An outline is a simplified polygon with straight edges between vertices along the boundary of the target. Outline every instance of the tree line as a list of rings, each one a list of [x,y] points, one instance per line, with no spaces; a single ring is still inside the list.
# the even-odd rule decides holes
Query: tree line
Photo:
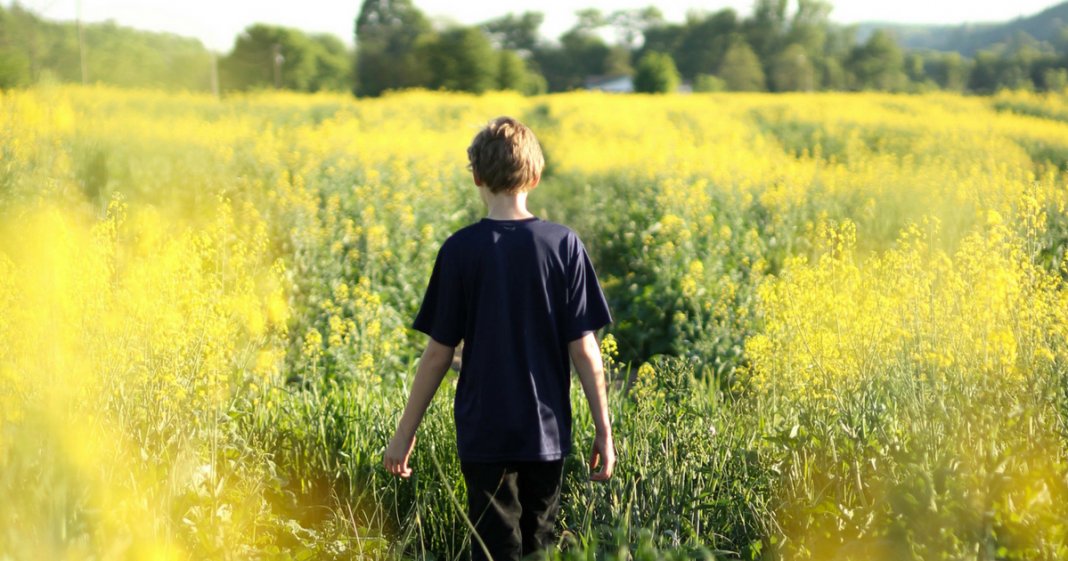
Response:
[[[413,87],[445,88],[479,92],[498,86],[532,93],[565,91],[583,87],[591,77],[630,76],[637,91],[671,91],[684,82],[695,91],[772,91],[861,90],[914,91],[938,89],[987,93],[1002,88],[1063,89],[1068,83],[1068,26],[1059,42],[1038,41],[1023,33],[979,51],[973,59],[953,52],[903,50],[890,32],[877,30],[859,42],[856,27],[830,23],[831,4],[821,0],[756,0],[752,14],[744,17],[731,9],[689,14],[683,23],[668,22],[656,7],[608,12],[589,9],[578,11],[575,25],[554,41],[546,41],[538,31],[544,17],[539,13],[512,14],[470,27],[457,26],[436,31],[410,0],[364,0],[356,26],[357,54],[356,93],[375,96],[386,90]],[[465,53],[477,53],[478,64],[463,64]],[[506,80],[501,75],[505,65],[512,70]],[[461,69],[467,73],[462,80],[452,75]],[[405,63],[391,66],[398,59]]]
[[[198,40],[169,34],[138,31],[109,23],[85,25],[80,31],[78,25],[44,20],[16,3],[9,8],[0,7],[0,88],[23,86],[35,83],[87,81],[134,87],[145,86],[169,89],[204,90],[210,86],[212,55]]]
[[[229,53],[217,57],[197,41],[168,34],[142,32],[107,23],[82,26],[45,21],[17,4],[0,10],[0,88],[46,81],[83,81],[175,89],[236,91],[277,87],[296,91],[349,90],[360,96],[375,96],[389,90],[418,87],[473,92],[504,89],[530,94],[585,88],[597,77],[629,77],[637,91],[673,91],[682,83],[694,91],[795,91],[848,90],[919,91],[931,89],[987,93],[1001,88],[1064,89],[1068,84],[1068,25],[1057,41],[1039,41],[1022,32],[966,58],[955,52],[903,50],[890,32],[878,30],[858,41],[857,28],[830,23],[831,4],[821,0],[756,0],[752,13],[744,17],[732,9],[690,13],[683,22],[668,22],[656,7],[605,12],[593,9],[579,10],[574,26],[552,41],[541,35],[542,13],[511,14],[472,26],[434,23],[409,0],[363,0],[354,23],[356,51],[334,36],[257,23],[240,33]]]
[[[139,31],[109,22],[79,26],[75,23],[47,21],[16,3],[9,8],[0,7],[0,87],[14,87],[44,82],[82,82],[193,91],[244,90],[273,87],[300,91],[347,90],[352,89],[353,53],[339,38],[328,34],[308,34],[296,29],[260,24],[251,25],[238,36],[230,52],[220,57],[205,48],[200,41],[172,34]]]

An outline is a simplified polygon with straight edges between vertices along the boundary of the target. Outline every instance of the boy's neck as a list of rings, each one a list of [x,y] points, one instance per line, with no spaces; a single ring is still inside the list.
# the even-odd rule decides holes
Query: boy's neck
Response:
[[[534,216],[526,207],[527,192],[523,192],[512,194],[494,194],[482,187],[484,200],[487,206],[487,218],[494,220],[513,220],[529,218]]]

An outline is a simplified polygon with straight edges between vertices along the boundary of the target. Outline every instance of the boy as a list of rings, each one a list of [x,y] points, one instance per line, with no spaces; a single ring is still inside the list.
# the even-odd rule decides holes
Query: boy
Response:
[[[512,118],[501,117],[492,121],[476,135],[468,149],[469,168],[488,211],[487,217],[454,233],[440,248],[414,328],[431,336],[418,366],[409,399],[383,459],[386,469],[399,477],[409,477],[408,460],[414,446],[416,430],[453,357],[454,348],[464,340],[454,411],[459,458],[468,493],[468,515],[479,537],[472,544],[472,559],[515,560],[551,546],[559,504],[563,462],[571,449],[570,358],[578,373],[597,430],[590,461],[593,481],[608,480],[614,468],[615,454],[608,414],[602,361],[594,332],[612,321],[607,304],[584,246],[574,232],[564,226],[541,220],[526,210],[527,193],[537,186],[545,162],[539,145],[531,130]]]

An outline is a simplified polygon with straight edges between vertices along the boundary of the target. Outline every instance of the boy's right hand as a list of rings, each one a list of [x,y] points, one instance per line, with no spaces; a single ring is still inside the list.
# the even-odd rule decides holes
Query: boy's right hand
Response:
[[[607,434],[598,432],[595,437],[590,460],[591,480],[596,481],[606,481],[611,478],[616,461],[616,457],[615,453],[613,440],[611,434]],[[592,471],[597,469],[598,465],[602,468],[598,471]]]
[[[412,472],[408,465],[408,460],[413,449],[416,440],[414,435],[407,439],[398,432],[393,437],[387,447],[384,457],[384,465],[387,471],[392,474],[404,478],[408,478]]]

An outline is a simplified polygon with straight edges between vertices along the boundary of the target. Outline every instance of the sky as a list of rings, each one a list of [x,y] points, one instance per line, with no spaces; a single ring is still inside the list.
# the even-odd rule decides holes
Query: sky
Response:
[[[279,24],[312,32],[332,33],[351,45],[354,20],[361,0],[181,0],[20,0],[21,5],[48,19],[75,20],[80,9],[83,20],[91,22],[113,20],[118,24],[146,30],[165,31],[198,38],[210,49],[220,52],[229,51],[237,35],[251,23]],[[467,24],[475,24],[510,12],[539,11],[545,14],[542,36],[556,38],[574,23],[574,9],[592,7],[608,12],[618,9],[638,8],[655,4],[669,21],[682,21],[690,10],[715,11],[729,6],[744,16],[751,12],[753,0],[528,0],[495,1],[414,0],[415,5],[432,18]],[[878,22],[914,23],[954,23],[1003,21],[1034,14],[1060,0],[895,0],[890,2],[866,0],[832,0],[831,20],[839,23]],[[10,5],[12,0],[0,0],[5,5]]]

